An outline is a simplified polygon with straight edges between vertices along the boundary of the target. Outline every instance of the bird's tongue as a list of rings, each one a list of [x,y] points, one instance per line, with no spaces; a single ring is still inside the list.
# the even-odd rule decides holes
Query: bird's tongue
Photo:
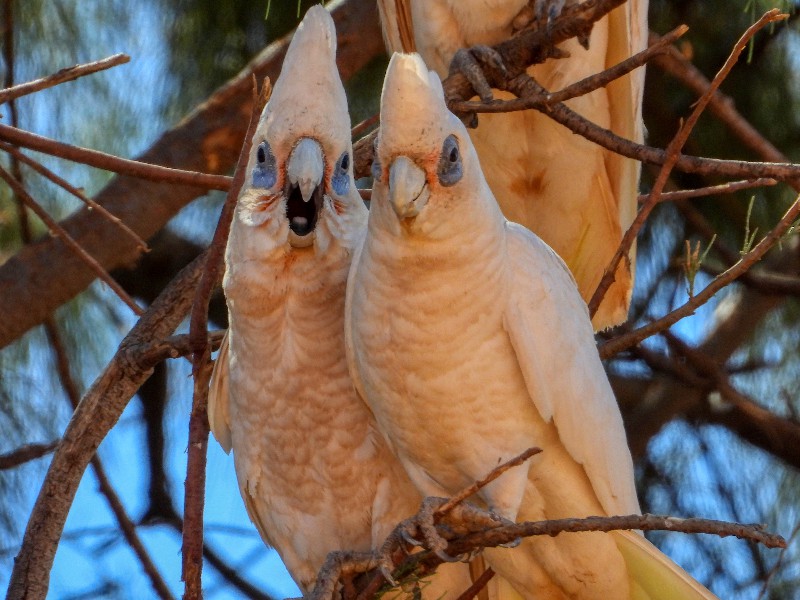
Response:
[[[321,186],[318,186],[311,197],[308,202],[304,201],[299,187],[293,187],[290,192],[287,202],[287,218],[291,229],[297,236],[305,236],[314,230],[317,220],[319,204],[317,196],[321,194]]]

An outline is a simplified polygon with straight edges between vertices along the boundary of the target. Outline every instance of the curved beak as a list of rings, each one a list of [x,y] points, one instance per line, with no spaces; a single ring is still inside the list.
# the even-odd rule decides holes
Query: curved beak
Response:
[[[299,187],[304,202],[308,202],[311,198],[314,191],[321,183],[324,173],[324,161],[322,148],[316,140],[309,138],[302,138],[293,149],[287,163],[287,176],[290,184]]]
[[[395,158],[389,169],[389,197],[395,213],[402,219],[416,217],[426,205],[430,195],[430,190],[427,184],[426,173],[410,159],[402,155]]]
[[[315,240],[315,228],[323,202],[324,190],[323,182],[324,172],[324,155],[319,142],[310,138],[302,138],[294,147],[289,157],[286,170],[287,178],[285,193],[286,199],[286,215],[289,222],[289,242],[291,246],[301,248],[310,246]]]

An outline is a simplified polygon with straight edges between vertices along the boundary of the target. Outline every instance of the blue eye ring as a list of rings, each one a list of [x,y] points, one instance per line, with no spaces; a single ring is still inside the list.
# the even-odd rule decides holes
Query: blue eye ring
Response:
[[[443,144],[437,169],[437,174],[439,182],[443,187],[448,187],[456,184],[463,176],[463,164],[458,141],[455,135],[450,135],[445,140]]]
[[[253,169],[252,180],[252,187],[268,189],[273,187],[277,180],[277,165],[276,160],[267,141],[262,141],[258,146],[256,152],[256,163]]]
[[[351,176],[349,171],[350,161],[349,152],[345,151],[339,158],[334,168],[333,174],[331,178],[331,186],[333,190],[337,195],[342,196],[346,195],[349,190]]]

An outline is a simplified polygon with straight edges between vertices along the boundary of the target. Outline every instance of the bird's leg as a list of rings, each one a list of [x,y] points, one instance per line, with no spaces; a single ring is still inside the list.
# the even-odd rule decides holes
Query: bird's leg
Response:
[[[554,20],[560,16],[565,6],[571,6],[577,4],[580,0],[533,0],[528,4],[533,8],[534,19],[540,27],[545,27],[550,28]],[[587,50],[589,46],[589,40],[591,29],[589,31],[578,34],[577,38],[579,43]],[[521,15],[526,12],[524,8],[520,13]]]
[[[463,48],[456,51],[449,68],[450,74],[457,73],[464,75],[483,102],[490,102],[493,98],[492,87],[489,82],[490,79],[499,80],[507,77],[507,70],[499,53],[489,46],[477,45],[470,48]]]

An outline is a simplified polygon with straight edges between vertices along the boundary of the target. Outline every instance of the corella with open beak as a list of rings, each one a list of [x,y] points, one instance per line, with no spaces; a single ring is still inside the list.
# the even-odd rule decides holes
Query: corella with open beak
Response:
[[[239,198],[227,248],[224,287],[230,315],[230,328],[215,365],[209,401],[209,419],[214,435],[226,451],[233,450],[239,488],[249,515],[265,542],[276,549],[304,594],[308,594],[329,552],[337,550],[368,551],[379,546],[397,523],[415,513],[422,499],[376,429],[371,413],[356,394],[347,370],[344,348],[344,294],[352,252],[366,225],[367,212],[353,181],[349,119],[345,93],[336,69],[334,21],[322,6],[311,7],[290,44],[283,68],[254,136],[246,183]],[[471,583],[466,565],[452,565],[436,576],[424,593],[432,598],[461,593]]]

